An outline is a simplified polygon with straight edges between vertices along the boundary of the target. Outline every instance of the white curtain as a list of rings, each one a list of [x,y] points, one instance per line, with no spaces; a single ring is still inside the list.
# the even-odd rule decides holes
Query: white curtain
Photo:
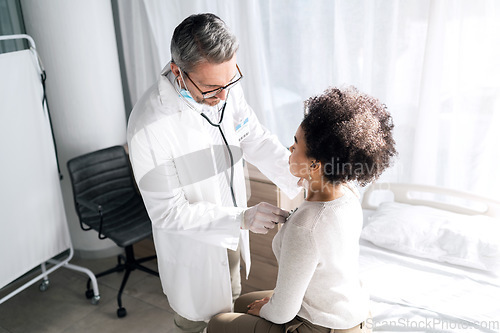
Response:
[[[242,83],[249,103],[254,108],[260,119],[286,145],[290,144],[294,133],[302,118],[303,101],[312,95],[320,93],[328,86],[352,85],[384,101],[393,115],[399,156],[397,164],[383,176],[383,180],[437,185],[476,192],[499,199],[500,175],[496,168],[500,163],[500,20],[500,2],[493,0],[343,0],[335,1],[325,0],[303,1],[299,0],[203,1],[121,0],[119,4],[121,30],[132,104],[155,81],[161,68],[170,60],[169,43],[174,28],[189,14],[211,11],[220,16],[238,36],[241,44],[238,61],[245,77]]]
[[[243,73],[245,82],[243,86],[247,100],[252,101],[252,105],[262,120],[262,115],[272,113],[269,84],[267,78],[266,51],[263,44],[262,27],[259,1],[255,0],[241,1],[213,0],[165,1],[160,0],[148,1],[125,0],[118,3],[120,26],[122,36],[125,62],[132,104],[135,104],[145,90],[158,79],[160,71],[171,60],[170,49],[170,41],[175,28],[185,17],[196,13],[211,12],[221,17],[239,38],[240,44],[238,55],[238,64]]]

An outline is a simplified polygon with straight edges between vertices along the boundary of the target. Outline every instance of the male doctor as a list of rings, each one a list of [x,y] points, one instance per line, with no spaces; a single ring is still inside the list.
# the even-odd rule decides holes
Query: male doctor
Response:
[[[288,151],[258,121],[255,114],[246,102],[239,84],[243,76],[237,64],[236,52],[238,48],[238,41],[222,20],[213,14],[201,14],[188,17],[175,29],[171,42],[172,61],[164,68],[159,79],[136,104],[129,119],[127,138],[134,175],[151,219],[161,281],[170,305],[176,313],[174,319],[178,332],[201,332],[210,318],[219,313],[231,310],[232,300],[240,294],[240,252],[246,264],[247,277],[250,266],[250,258],[248,230],[257,233],[266,233],[278,223],[284,222],[289,213],[265,202],[246,209],[246,189],[242,158],[256,166],[291,198],[300,192],[297,179],[288,172]]]

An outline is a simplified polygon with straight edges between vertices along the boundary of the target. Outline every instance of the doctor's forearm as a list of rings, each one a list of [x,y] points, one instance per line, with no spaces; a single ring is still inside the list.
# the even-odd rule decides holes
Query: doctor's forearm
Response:
[[[301,191],[301,187],[297,185],[299,178],[295,177],[289,171],[288,159],[289,155],[288,150],[281,145],[276,139],[270,138],[259,144],[259,149],[255,150],[255,148],[253,147],[244,151],[246,160],[257,167],[261,172],[275,184],[292,200]]]
[[[233,207],[223,207],[207,202],[199,202],[191,204],[186,201],[173,203],[171,199],[146,197],[145,202],[152,220],[153,228],[159,231],[183,236],[196,239],[202,242],[217,246],[221,246],[234,249],[237,245],[240,233],[241,215],[245,208]]]

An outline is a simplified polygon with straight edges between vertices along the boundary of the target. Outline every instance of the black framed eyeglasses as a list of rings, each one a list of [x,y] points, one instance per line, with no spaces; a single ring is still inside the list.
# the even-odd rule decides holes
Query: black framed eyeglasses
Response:
[[[243,78],[243,76],[237,64],[236,63],[236,67],[238,71],[238,73],[231,81],[231,82],[224,86],[216,89],[204,92],[199,88],[193,80],[189,77],[188,73],[182,70],[181,70],[192,83],[201,94],[204,99],[207,99],[215,96],[221,92],[223,90],[229,89],[230,88],[237,83]]]

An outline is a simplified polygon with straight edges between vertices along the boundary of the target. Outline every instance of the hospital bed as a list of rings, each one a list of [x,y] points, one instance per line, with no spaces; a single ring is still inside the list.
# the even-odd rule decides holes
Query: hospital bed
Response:
[[[500,332],[500,202],[467,193],[435,187],[392,183],[381,183],[370,186],[365,192],[362,201],[364,223],[360,243],[360,272],[363,285],[370,294],[373,319],[370,324],[374,332]]]

